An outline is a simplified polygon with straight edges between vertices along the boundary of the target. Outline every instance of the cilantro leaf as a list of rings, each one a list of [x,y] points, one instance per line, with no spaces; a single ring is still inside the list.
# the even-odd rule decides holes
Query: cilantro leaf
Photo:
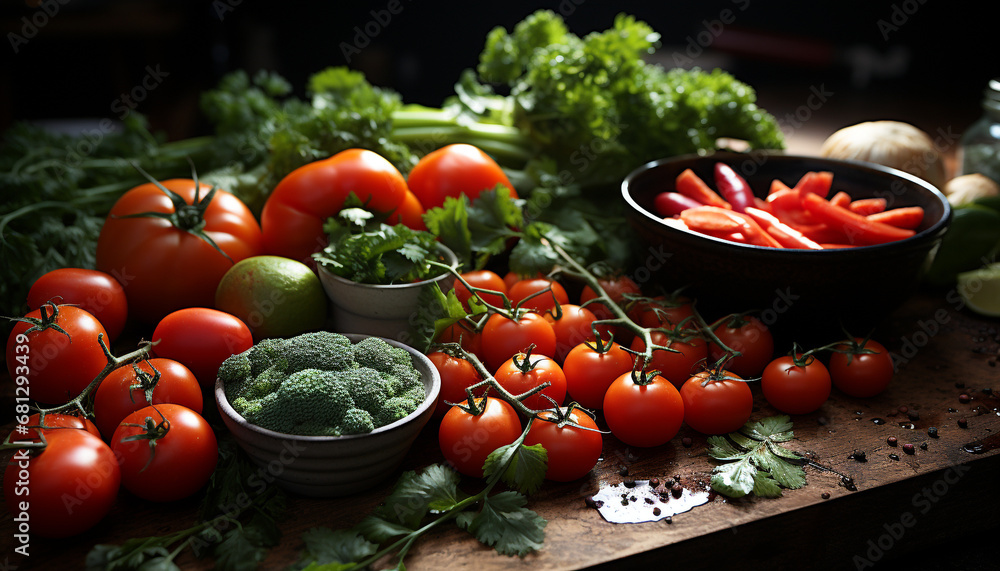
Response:
[[[321,527],[319,528],[311,528],[301,534],[305,545],[302,562],[308,562],[312,565],[326,565],[332,563],[348,564],[361,561],[377,552],[377,545],[366,540],[362,535],[352,530],[333,530]]]
[[[710,485],[718,492],[730,497],[742,497],[752,493],[760,497],[777,497],[782,495],[782,488],[793,489],[800,488],[806,484],[805,474],[799,456],[778,445],[793,439],[792,422],[788,416],[780,415],[746,423],[739,431],[724,436],[713,436],[708,439],[708,455],[715,459],[727,463],[714,467]]]
[[[544,528],[547,522],[533,511],[525,508],[526,500],[524,496],[511,491],[506,491],[485,498],[480,512],[473,517],[465,516],[456,521],[484,544],[494,546],[497,551],[503,554],[523,556],[530,552],[541,548],[544,540]]]
[[[214,551],[216,568],[225,571],[234,571],[254,567],[263,560],[266,555],[266,549],[250,539],[242,527],[235,527],[227,532],[221,542],[216,546]]]
[[[464,498],[457,487],[461,477],[455,470],[436,464],[430,466],[418,475],[415,471],[408,471],[402,474],[385,502],[376,510],[375,514],[390,522],[398,523],[411,529],[416,529],[427,514],[432,511],[444,511],[451,508]]]
[[[521,444],[520,440],[515,443],[497,448],[487,458],[484,464],[484,475],[488,477],[502,469],[501,480],[526,494],[531,494],[538,490],[542,485],[546,471],[548,458],[546,449],[540,444],[528,446]]]

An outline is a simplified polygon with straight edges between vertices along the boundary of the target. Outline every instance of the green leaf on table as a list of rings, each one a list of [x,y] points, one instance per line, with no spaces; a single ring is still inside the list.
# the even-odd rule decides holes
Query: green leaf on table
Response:
[[[439,464],[435,464],[428,467],[418,475],[414,470],[403,473],[385,502],[374,511],[376,515],[390,522],[396,522],[412,529],[416,529],[427,513],[444,511],[453,507],[465,497],[457,488],[461,476],[451,469]]]
[[[746,423],[740,430],[725,436],[713,436],[708,439],[708,453],[712,458],[727,463],[714,467],[710,485],[718,492],[730,497],[742,497],[751,493],[760,497],[777,497],[782,495],[782,488],[791,489],[800,488],[806,484],[805,474],[799,456],[781,447],[779,443],[792,440],[794,435],[790,418],[786,414]]]
[[[265,558],[267,551],[256,542],[251,540],[246,531],[241,527],[237,527],[226,532],[222,541],[216,545],[214,552],[216,569],[223,571],[235,571],[254,568]]]
[[[355,530],[333,530],[324,527],[310,528],[301,534],[302,539],[305,544],[302,556],[301,563],[309,562],[311,568],[315,566],[334,564],[348,564],[361,561],[377,552],[377,544],[368,541]]]
[[[540,444],[528,446],[516,442],[496,449],[487,458],[484,464],[484,476],[489,477],[505,465],[506,468],[501,476],[502,481],[525,494],[531,494],[538,490],[544,481],[548,458],[546,449]]]
[[[455,521],[462,527],[466,529],[482,543],[492,546],[501,554],[523,556],[542,547],[544,540],[544,528],[547,522],[533,511],[526,508],[526,497],[513,491],[505,491],[485,498],[481,510],[475,515],[464,513]]]
[[[150,545],[148,538],[137,538],[128,540],[119,546],[115,545],[100,544],[91,549],[84,560],[87,571],[96,571],[100,570],[113,571],[135,569],[149,561],[169,555],[169,551],[162,545]]]

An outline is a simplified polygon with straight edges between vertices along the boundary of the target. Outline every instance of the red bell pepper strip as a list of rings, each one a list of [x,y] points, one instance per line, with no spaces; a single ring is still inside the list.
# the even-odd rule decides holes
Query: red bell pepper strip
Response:
[[[727,202],[731,205],[733,210],[737,212],[745,212],[746,207],[754,207],[754,194],[746,180],[727,164],[718,161],[714,167],[714,178],[718,191]]]
[[[714,206],[731,210],[732,206],[713,190],[691,169],[686,169],[678,175],[675,182],[677,192],[689,197],[704,205]]]
[[[887,200],[883,198],[866,198],[853,200],[848,207],[852,212],[865,216],[885,211],[887,204]]]
[[[800,226],[807,226],[815,223],[815,221],[810,213],[804,209],[799,195],[797,191],[786,187],[768,195],[767,200],[770,207],[769,211],[776,217],[784,223],[790,226],[801,229]]]
[[[902,207],[873,214],[868,215],[867,219],[874,222],[878,222],[905,229],[915,230],[923,220],[925,213],[924,209],[919,206],[912,206],[910,207]]]
[[[831,203],[841,207],[849,207],[852,200],[849,194],[843,191],[839,191],[832,197],[829,200]]]
[[[782,246],[787,248],[810,249],[817,250],[822,248],[818,243],[806,237],[799,231],[781,222],[780,220],[769,213],[749,206],[744,213],[754,219],[765,231],[779,242]]]
[[[654,208],[659,215],[665,217],[672,217],[689,208],[697,207],[703,204],[693,199],[678,192],[661,192],[654,198]]]
[[[832,185],[833,177],[833,173],[829,171],[810,171],[803,176],[796,185],[795,188],[803,197],[806,193],[812,193],[824,198],[828,195]]]
[[[728,215],[730,211],[722,208],[709,206],[699,206],[699,207],[688,209],[680,213],[680,218],[692,230],[711,232],[737,232],[742,231],[743,227],[742,221]]]
[[[847,209],[833,205],[819,195],[807,192],[802,199],[802,206],[818,219],[833,228],[842,231],[848,239],[846,243],[853,244],[879,244],[908,238],[915,233],[911,230],[903,229],[878,222],[874,222]]]

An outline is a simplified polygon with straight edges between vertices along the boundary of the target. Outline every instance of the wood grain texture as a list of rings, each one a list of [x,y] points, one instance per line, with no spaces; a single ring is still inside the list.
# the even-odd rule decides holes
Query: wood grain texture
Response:
[[[667,562],[697,569],[745,561],[749,552],[762,563],[789,564],[808,561],[810,568],[868,568],[863,562],[878,563],[981,529],[1000,528],[997,501],[991,491],[1000,463],[1000,454],[995,448],[976,455],[962,450],[965,444],[982,439],[996,447],[1000,444],[1000,401],[990,390],[999,388],[997,362],[1000,339],[997,321],[975,316],[948,302],[941,292],[922,292],[913,298],[874,334],[899,357],[897,375],[885,394],[859,401],[837,393],[816,413],[794,417],[795,439],[787,446],[806,455],[822,468],[806,466],[807,485],[775,499],[725,500],[721,497],[667,521],[639,524],[609,524],[584,501],[601,487],[632,479],[679,477],[686,487],[706,482],[715,463],[705,454],[705,437],[685,429],[667,445],[650,449],[630,448],[607,436],[603,460],[587,478],[568,484],[547,484],[528,504],[548,521],[544,550],[521,559],[499,556],[453,526],[430,534],[410,552],[407,569],[524,569],[629,568]],[[59,543],[34,538],[29,559],[11,555],[7,561],[18,568],[80,568],[91,545],[180,530],[194,523],[196,500],[156,506],[124,494],[107,519],[87,534]],[[298,559],[301,532],[315,526],[342,527],[356,523],[387,494],[392,478],[361,495],[337,499],[290,498],[283,543],[269,554],[263,568],[284,568]],[[427,426],[402,466],[412,470],[441,460],[434,424]],[[0,519],[0,564],[13,547],[12,515],[5,511]],[[184,555],[180,562],[184,569],[211,568],[211,562]],[[758,395],[754,418],[776,413]],[[852,478],[858,491],[845,488],[841,475]],[[866,463],[849,458],[856,451],[865,451]],[[903,443],[915,444],[914,455],[904,454]],[[467,478],[461,485],[475,491],[477,483]],[[891,448],[885,439],[895,435],[900,446]],[[680,444],[684,435],[693,439],[690,449]],[[971,396],[971,402],[959,402],[962,392]],[[937,427],[937,438],[927,435],[930,427]],[[960,418],[968,420],[966,429],[957,425]]]

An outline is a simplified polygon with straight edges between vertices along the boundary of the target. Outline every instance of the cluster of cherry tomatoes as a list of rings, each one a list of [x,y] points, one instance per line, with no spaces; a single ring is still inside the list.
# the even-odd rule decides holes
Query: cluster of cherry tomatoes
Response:
[[[441,343],[457,343],[482,364],[479,368],[459,353],[443,350],[428,354],[443,377],[437,413],[440,418],[439,439],[444,456],[463,474],[481,477],[484,459],[494,450],[520,437],[525,412],[492,395],[478,415],[457,404],[467,400],[466,388],[482,384],[485,372],[511,395],[520,395],[547,383],[547,387],[520,400],[529,410],[553,409],[544,415],[555,419],[555,408],[575,402],[572,415],[579,425],[532,421],[525,443],[542,443],[549,455],[548,479],[563,481],[581,478],[597,464],[603,443],[596,421],[582,409],[600,412],[608,431],[625,444],[638,447],[661,446],[675,437],[683,424],[704,435],[724,434],[738,430],[751,418],[754,402],[754,383],[770,406],[787,414],[806,414],[821,408],[835,386],[849,396],[870,397],[883,391],[894,374],[890,353],[875,340],[855,338],[812,350],[776,356],[774,338],[768,326],[752,315],[727,315],[710,324],[697,314],[691,299],[681,296],[644,297],[640,287],[626,276],[597,279],[606,298],[585,285],[572,304],[566,285],[544,276],[525,277],[510,273],[503,277],[487,269],[464,273],[455,287],[455,296],[469,308],[470,284],[487,306],[487,311],[453,324],[436,339]],[[634,326],[597,322],[625,314]],[[616,303],[621,313],[613,312],[605,302]],[[647,336],[655,349],[646,353]],[[828,365],[817,357],[828,352]],[[494,311],[519,307],[527,311]]]

